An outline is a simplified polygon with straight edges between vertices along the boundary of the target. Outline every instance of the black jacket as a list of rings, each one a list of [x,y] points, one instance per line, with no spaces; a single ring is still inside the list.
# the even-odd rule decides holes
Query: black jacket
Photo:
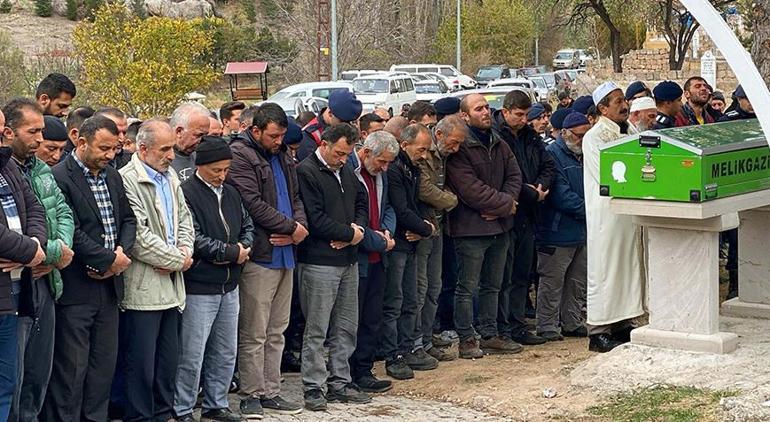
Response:
[[[515,157],[522,175],[522,182],[518,200],[519,204],[515,218],[515,224],[533,223],[536,216],[538,201],[538,193],[527,184],[536,185],[541,184],[544,189],[550,189],[556,170],[552,157],[546,150],[546,145],[530,125],[526,125],[515,134],[505,121],[501,111],[497,110],[493,116],[493,125],[509,146]]]
[[[738,102],[736,99],[727,110],[726,108],[724,115],[717,121],[719,122],[734,121],[739,120],[743,120],[756,118],[756,114],[747,112],[740,107]]]
[[[323,117],[326,107],[318,113],[317,117],[310,121],[302,130],[303,138],[300,143],[300,145],[296,153],[297,159],[300,162],[309,156],[317,149],[322,135],[328,124],[324,121]]]
[[[340,250],[331,249],[330,242],[335,240],[342,241],[351,241],[354,233],[351,222],[363,227],[368,226],[368,201],[365,188],[357,178],[348,164],[340,169],[341,184],[333,172],[321,162],[314,152],[306,158],[297,168],[301,197],[308,220],[309,235],[298,247],[298,261],[302,263],[329,266],[345,266],[357,263],[357,246],[349,246]]]
[[[23,264],[29,263],[35,256],[38,246],[32,237],[37,238],[45,251],[47,235],[45,210],[35,197],[34,193],[20,172],[16,165],[10,162],[12,152],[10,147],[0,147],[0,172],[10,187],[20,219],[23,235],[9,229],[5,212],[0,205],[0,258],[6,259]],[[20,281],[21,289],[18,308],[14,305],[11,295],[12,287],[11,274],[7,272],[0,272],[0,315],[18,313],[24,316],[34,315],[36,308],[36,299],[31,282],[31,271],[25,268]]]
[[[432,233],[430,225],[425,221],[428,217],[423,207],[422,211],[418,206],[419,202],[418,196],[421,172],[419,168],[413,164],[406,152],[400,150],[396,160],[388,167],[388,194],[391,205],[396,215],[395,250],[404,251],[412,251],[416,246],[416,242],[410,242],[406,240],[405,232],[409,231],[428,238]]]
[[[94,270],[99,273],[106,272],[115,260],[115,252],[103,247],[105,232],[96,201],[81,168],[72,156],[68,156],[64,161],[53,167],[52,172],[69,205],[72,209],[75,222],[73,241],[74,258],[71,264],[61,271],[64,284],[64,290],[58,303],[63,305],[100,303],[102,289],[106,288],[119,302],[123,295],[123,275],[118,275],[106,280],[97,280],[88,276],[88,272]],[[121,246],[126,254],[130,256],[136,234],[136,219],[127,198],[123,181],[118,171],[108,165],[104,170],[109,191],[117,230],[116,247]]]
[[[222,294],[232,291],[237,287],[242,268],[237,262],[239,254],[238,242],[247,248],[252,246],[254,226],[248,212],[242,204],[241,197],[235,187],[225,184],[223,187],[221,204],[215,193],[198,177],[193,175],[181,185],[188,206],[192,214],[195,231],[195,239],[193,256],[194,264],[184,275],[186,294]]]
[[[270,235],[274,234],[291,235],[297,227],[297,223],[307,227],[305,212],[300,197],[294,160],[285,149],[278,153],[293,211],[293,219],[283,215],[277,208],[277,194],[269,155],[247,131],[242,138],[234,140],[231,146],[233,157],[231,167],[226,182],[235,187],[241,195],[244,205],[253,220],[254,236],[251,259],[256,262],[268,262],[272,260],[273,247],[269,241]]]

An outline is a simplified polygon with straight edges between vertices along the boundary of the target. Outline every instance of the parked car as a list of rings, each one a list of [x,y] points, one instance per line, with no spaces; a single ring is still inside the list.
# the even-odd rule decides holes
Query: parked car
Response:
[[[277,99],[269,99],[269,100],[256,103],[256,105],[261,105],[269,102],[278,104],[284,111],[288,117],[296,118],[302,111],[310,111],[317,114],[324,108],[328,106],[328,99],[317,97],[292,97],[294,96]]]
[[[578,59],[579,65],[580,67],[584,67],[588,64],[587,63],[593,60],[593,57],[589,54],[587,50],[583,49],[579,49],[577,50],[578,54]]]
[[[527,77],[532,75],[549,72],[545,65],[540,65],[533,67],[525,67],[517,69],[517,75]]]
[[[454,86],[458,88],[472,88],[476,86],[476,81],[472,78],[463,74],[452,65],[436,64],[400,64],[396,65],[391,65],[390,72],[401,71],[409,73],[439,73],[452,79]]]
[[[503,104],[504,98],[506,94],[513,90],[519,90],[526,93],[530,98],[532,102],[537,102],[534,93],[531,89],[520,87],[500,86],[498,87],[488,87],[471,90],[465,90],[452,93],[449,95],[461,99],[467,95],[476,93],[483,95],[489,104],[490,108],[495,109],[501,109]]]
[[[422,81],[415,82],[416,100],[422,100],[431,102],[443,97],[451,91],[449,89],[443,81],[431,80],[426,80]]]
[[[439,73],[424,73],[424,75],[433,80],[441,81],[447,86],[450,91],[454,91],[460,89],[460,87],[454,84],[452,79],[445,76]]]
[[[343,71],[340,75],[340,79],[346,81],[351,81],[356,78],[360,76],[365,76],[379,73],[383,73],[383,71],[373,70],[349,70]]]
[[[574,83],[577,80],[578,74],[579,73],[577,69],[572,69],[568,70],[565,70],[566,74],[569,76],[570,82]]]
[[[432,80],[432,78],[430,78],[427,76],[423,74],[413,73],[415,74],[409,74],[415,82],[417,82],[427,80]]]
[[[353,86],[348,82],[341,82],[316,82],[296,84],[282,89],[268,98],[268,101],[275,101],[287,98],[312,97],[318,97],[328,99],[330,93],[335,90],[340,89],[346,89],[353,92]]]
[[[353,91],[362,103],[364,112],[371,111],[378,107],[383,107],[387,109],[391,115],[400,112],[402,105],[412,103],[417,100],[415,90],[414,81],[409,75],[397,74],[379,74],[360,77],[353,80]]]
[[[545,81],[548,88],[557,92],[570,88],[571,84],[572,83],[568,80],[568,76],[562,72],[557,71],[555,72],[551,72],[534,75],[532,76],[538,76],[544,78]]]
[[[534,94],[536,99],[539,100],[540,96],[536,86],[534,82],[528,79],[524,78],[502,78],[504,79],[499,79],[489,82],[486,87],[488,88],[497,87],[520,87],[525,88],[531,90]]]
[[[550,98],[552,92],[556,92],[549,89],[549,88],[544,77],[540,76],[531,76],[527,78],[532,82],[533,82],[535,86],[535,90],[538,94],[538,98],[540,101],[544,100],[548,101]]]
[[[570,69],[579,67],[579,58],[576,50],[572,49],[564,49],[558,51],[555,55],[553,59],[552,65],[554,69]]]
[[[505,78],[509,78],[511,77],[509,69],[507,65],[487,65],[479,68],[475,76],[477,83],[477,87],[484,87],[490,82],[497,79]]]

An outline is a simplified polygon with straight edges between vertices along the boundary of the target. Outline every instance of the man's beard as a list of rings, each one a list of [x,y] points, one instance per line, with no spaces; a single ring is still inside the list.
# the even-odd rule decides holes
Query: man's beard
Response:
[[[582,146],[575,144],[573,144],[565,140],[565,144],[570,151],[577,155],[582,155]]]

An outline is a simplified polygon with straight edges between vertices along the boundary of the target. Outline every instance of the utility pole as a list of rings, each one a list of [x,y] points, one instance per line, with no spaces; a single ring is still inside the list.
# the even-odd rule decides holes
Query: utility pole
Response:
[[[535,62],[535,67],[539,66],[539,36],[536,36],[535,41],[535,57],[534,64]]]
[[[456,3],[456,69],[462,73],[461,66],[461,0],[457,0]]]
[[[331,0],[331,81],[337,81],[338,75],[338,53],[337,48],[338,44],[337,25],[337,18],[336,14],[337,4],[336,0]]]

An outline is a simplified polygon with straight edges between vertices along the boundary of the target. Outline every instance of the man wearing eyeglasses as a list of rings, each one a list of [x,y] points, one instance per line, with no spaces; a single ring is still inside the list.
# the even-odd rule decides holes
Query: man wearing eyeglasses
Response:
[[[551,186],[551,192],[541,206],[537,228],[539,288],[537,294],[537,332],[548,340],[562,340],[565,336],[576,337],[587,337],[585,319],[582,312],[585,302],[587,256],[585,247],[586,239],[582,154],[582,139],[591,126],[586,116],[573,111],[565,119],[555,142],[546,147],[555,164],[555,174]]]

